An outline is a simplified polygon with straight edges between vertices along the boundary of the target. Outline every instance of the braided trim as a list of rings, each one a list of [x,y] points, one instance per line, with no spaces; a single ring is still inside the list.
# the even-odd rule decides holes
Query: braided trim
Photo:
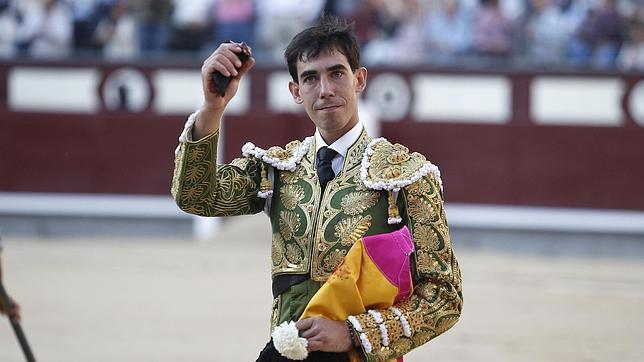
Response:
[[[421,168],[416,171],[410,178],[406,179],[386,181],[376,181],[376,182],[369,180],[368,171],[371,165],[369,159],[374,153],[373,147],[380,142],[388,142],[383,136],[372,140],[368,145],[363,155],[363,159],[361,163],[360,176],[365,186],[370,189],[377,190],[399,191],[401,189],[416,182],[426,175],[431,173],[434,177],[443,191],[442,181],[440,177],[440,172],[439,168],[427,160]]]
[[[399,309],[394,307],[390,307],[389,310],[390,310],[399,318],[403,328],[403,332],[406,337],[411,337],[412,334],[410,326],[407,319],[406,318]]]
[[[348,320],[353,326],[355,330],[362,333],[363,331],[362,327],[360,323],[355,317],[355,316],[350,315],[349,317],[348,315]]]
[[[362,345],[367,353],[371,353],[373,349],[373,348],[368,338],[365,333],[360,333],[360,338]]]
[[[375,310],[369,310],[368,313],[374,320],[377,323],[380,333],[382,344],[385,347],[389,345],[388,331],[381,313]]]
[[[298,164],[308,151],[313,141],[314,137],[311,136],[304,139],[288,160],[282,160],[276,157],[269,156],[267,151],[254,145],[253,143],[247,142],[242,148],[242,153],[244,157],[254,156],[255,157],[282,171],[294,171]]]
[[[380,330],[381,337],[382,343],[383,346],[387,347],[389,344],[388,331],[385,324],[383,323],[384,324],[379,324],[378,326]]]
[[[376,323],[379,324],[383,323],[383,319],[381,314],[377,311],[373,310],[369,310],[368,313],[368,314],[372,316]]]

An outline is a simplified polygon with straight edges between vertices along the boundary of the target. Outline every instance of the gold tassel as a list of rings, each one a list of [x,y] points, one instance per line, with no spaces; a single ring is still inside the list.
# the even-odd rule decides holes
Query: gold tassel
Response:
[[[388,191],[388,217],[389,215],[388,222],[390,224],[397,224],[401,222],[402,220],[400,216],[399,210],[397,206],[396,201],[394,197],[393,191]]]
[[[265,194],[271,191],[271,185],[269,180],[268,179],[268,175],[266,166],[264,162],[262,162],[261,165],[261,173],[260,192],[261,192]]]

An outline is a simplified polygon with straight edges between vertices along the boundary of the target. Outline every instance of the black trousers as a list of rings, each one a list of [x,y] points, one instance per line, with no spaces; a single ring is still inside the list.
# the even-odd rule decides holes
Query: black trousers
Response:
[[[308,357],[303,361],[314,362],[349,362],[349,358],[348,353],[323,352],[317,351],[309,353]],[[256,362],[284,362],[293,361],[281,355],[275,348],[271,339],[261,352]]]

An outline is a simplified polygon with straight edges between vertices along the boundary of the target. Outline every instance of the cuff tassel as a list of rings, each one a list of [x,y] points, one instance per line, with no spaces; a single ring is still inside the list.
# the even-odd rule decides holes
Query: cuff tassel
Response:
[[[268,174],[266,166],[266,164],[262,162],[261,165],[261,174],[260,189],[258,193],[258,197],[266,199],[272,196],[272,187],[268,178]]]
[[[400,216],[399,210],[394,197],[393,191],[389,190],[391,191],[388,191],[388,224],[392,225],[394,224],[398,224],[402,222],[402,218]]]

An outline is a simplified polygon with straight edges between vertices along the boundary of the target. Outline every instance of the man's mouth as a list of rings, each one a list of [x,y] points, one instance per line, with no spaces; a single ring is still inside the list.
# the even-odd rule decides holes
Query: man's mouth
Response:
[[[319,111],[331,111],[336,109],[340,107],[340,105],[336,104],[329,104],[327,105],[320,106],[316,109]]]

